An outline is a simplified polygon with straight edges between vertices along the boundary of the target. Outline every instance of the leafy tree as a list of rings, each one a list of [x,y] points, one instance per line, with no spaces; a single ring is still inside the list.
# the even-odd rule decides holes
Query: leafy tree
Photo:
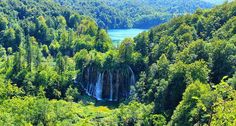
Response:
[[[7,29],[8,25],[8,23],[9,23],[7,18],[3,16],[1,16],[0,19],[0,31]]]
[[[224,76],[229,75],[231,76],[234,72],[235,66],[235,57],[236,51],[235,44],[231,43],[232,42],[221,41],[217,41],[213,43],[212,42],[213,47],[212,52],[212,65],[211,78],[212,82],[218,83]]]
[[[131,62],[132,60],[132,54],[134,50],[134,43],[133,39],[129,38],[126,38],[121,44],[119,48],[119,56],[121,61],[127,63]]]
[[[213,101],[212,97],[211,90],[210,86],[206,84],[202,84],[202,83],[198,81],[194,83],[189,85],[183,95],[183,99],[178,106],[174,112],[174,113],[172,116],[171,123],[170,121],[169,125],[192,125],[199,124],[201,125],[208,124],[209,117],[207,112],[209,108]]]
[[[48,38],[47,33],[48,35],[48,27],[46,23],[46,19],[42,16],[39,16],[37,19],[36,24],[36,28],[37,32],[36,30],[37,35],[36,38],[40,41],[44,43],[42,44],[48,44],[48,40],[49,42]]]
[[[61,53],[58,53],[57,55],[56,62],[57,66],[57,70],[60,75],[62,75],[62,74],[65,70],[65,64],[66,66],[64,58]]]
[[[98,30],[98,32],[96,36],[94,48],[98,51],[103,52],[109,51],[108,50],[111,46],[111,40],[105,30]]]
[[[152,115],[151,118],[151,122],[153,123],[150,123],[154,126],[161,126],[166,125],[166,120],[164,116],[155,114],[156,115]]]
[[[66,94],[66,100],[69,101],[76,101],[78,98],[79,94],[77,89],[76,88],[72,88],[71,86],[67,89]]]
[[[136,44],[135,49],[135,50],[139,52],[143,55],[147,55],[148,51],[149,43],[149,39],[148,34],[149,33],[145,32],[141,34],[140,34],[135,38],[134,39]]]

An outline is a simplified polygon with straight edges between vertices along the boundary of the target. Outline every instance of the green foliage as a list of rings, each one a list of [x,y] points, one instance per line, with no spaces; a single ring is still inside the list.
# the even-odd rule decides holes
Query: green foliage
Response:
[[[120,58],[122,62],[127,63],[128,63],[132,62],[133,54],[132,56],[134,49],[134,43],[133,39],[129,38],[126,38],[121,44],[119,48],[119,58]]]
[[[178,0],[144,0],[146,1],[140,0],[126,0],[124,1],[114,0],[61,0],[53,0],[59,3],[64,6],[72,8],[85,15],[89,15],[90,17],[95,19],[98,25],[103,28],[115,29],[116,28],[149,28],[153,26],[158,25],[165,22],[176,15],[181,15],[185,13],[190,13],[194,12],[198,8],[209,8],[213,6],[212,4],[203,1],[197,0],[180,1]],[[181,6],[184,4],[186,6]]]
[[[208,115],[208,109],[210,109],[210,105],[212,104],[212,95],[210,92],[211,90],[209,85],[200,83],[199,81],[189,85],[187,89],[185,91],[183,95],[183,99],[175,110],[170,123],[169,125],[182,125],[186,126],[189,125],[202,124],[200,125],[208,124],[208,122],[210,115]]]
[[[8,27],[8,23],[9,23],[7,18],[1,15],[0,20],[0,31],[4,30]]]
[[[151,125],[149,124],[149,120],[152,110],[152,105],[146,105],[136,102],[132,101],[134,102],[131,102],[127,105],[122,105],[118,108],[120,109],[115,110],[115,118],[118,125],[126,126],[127,125]]]
[[[56,100],[52,100],[50,101],[44,98],[28,97],[25,97],[21,98],[15,98],[7,100],[2,103],[0,107],[0,113],[1,111],[0,117],[1,121],[0,122],[1,125],[89,125],[93,126],[97,125],[96,120],[101,117],[105,117],[110,114],[110,110],[108,108],[102,107],[95,107],[91,105],[86,106],[80,103],[78,103],[66,102],[62,100],[58,101]]]
[[[153,126],[161,126],[166,125],[166,120],[164,116],[160,115],[152,115],[151,117],[151,121]]]
[[[221,79],[222,78],[227,75],[232,75],[234,73],[235,69],[236,63],[234,62],[236,58],[235,56],[236,52],[236,46],[233,42],[221,41],[216,41],[218,42],[213,42],[212,57],[212,62],[213,66],[212,71],[212,78],[211,78],[213,82],[219,82]]]
[[[71,10],[62,7],[50,0],[1,0],[0,5],[1,14],[0,19],[0,125],[108,125],[122,126],[145,125],[220,125],[235,125],[236,116],[235,99],[235,71],[236,67],[235,14],[236,2],[219,6],[211,10],[198,10],[192,15],[187,14],[173,19],[169,22],[153,28],[149,31],[141,33],[133,39],[127,37],[118,48],[113,47],[106,30],[99,28],[94,21]],[[133,87],[129,98],[118,107],[95,107],[97,102],[91,98],[95,105],[88,103],[81,86],[84,82],[83,78],[88,67],[100,71],[114,71],[126,74],[128,66],[132,69],[138,82]],[[108,22],[107,27],[122,27],[143,26],[138,22],[145,19],[152,20],[146,12],[137,14],[139,7],[131,11],[134,7],[125,9],[128,15],[136,16],[128,20],[122,18],[122,14],[112,20],[104,14],[98,15]],[[122,8],[129,6],[127,0],[120,3],[103,1],[102,7],[109,3],[109,10],[100,8],[100,2],[75,2],[75,5],[79,4],[98,6],[95,11],[111,13],[116,10],[111,9],[110,4]],[[166,4],[161,12],[170,12],[174,9],[177,15],[193,11],[194,7],[189,10],[184,9],[169,8]],[[103,77],[106,82],[111,78]],[[229,77],[226,84],[225,76]],[[177,4],[173,1],[168,4]],[[159,20],[157,15],[154,20]],[[101,20],[98,25],[103,25]],[[146,1],[141,8],[145,7]],[[64,1],[66,6],[68,1]],[[159,5],[153,1],[154,5]]]
[[[236,72],[233,77],[228,80],[228,82],[236,91]]]
[[[235,105],[236,101],[234,96],[235,96],[236,91],[225,82],[223,80],[222,82],[214,87],[212,90],[208,84],[203,84],[199,82],[196,82],[188,86],[188,87],[183,95],[183,99],[178,106],[174,112],[174,113],[170,122],[168,125],[182,125],[180,126],[187,125],[214,125],[218,126],[223,125],[235,125],[235,112],[236,110]]]
[[[104,52],[108,51],[112,44],[111,41],[110,37],[108,35],[104,29],[100,30],[99,30],[95,40],[95,44],[94,48],[98,51],[100,52]]]

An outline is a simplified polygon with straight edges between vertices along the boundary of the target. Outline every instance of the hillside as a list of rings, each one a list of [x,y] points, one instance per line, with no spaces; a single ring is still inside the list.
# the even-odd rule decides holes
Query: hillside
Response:
[[[212,4],[208,3],[198,0],[187,0],[189,1],[181,0],[127,0],[123,1],[117,0],[64,0],[53,0],[64,6],[70,7],[76,10],[80,13],[85,15],[89,15],[90,17],[94,18],[100,27],[112,29],[117,28],[149,28],[153,26],[158,25],[167,21],[172,17],[177,15],[181,15],[185,13],[192,13],[198,8],[209,8],[213,6]]]
[[[151,126],[190,126],[195,125],[232,126],[236,125],[236,7],[236,2],[221,5],[205,10],[198,9],[195,13],[176,17],[167,22],[140,34],[134,38],[126,38],[118,48],[114,47],[106,31],[98,27],[96,23],[87,16],[82,16],[75,11],[48,0],[1,0],[0,6],[0,125],[75,125],[96,126],[100,125],[109,126],[134,126],[138,125]]]
[[[218,6],[210,10],[199,10],[192,15],[181,16],[173,19],[169,22],[159,26],[152,28],[149,32],[145,32],[139,35],[134,39],[136,43],[134,47],[135,51],[139,52],[145,60],[146,65],[137,65],[133,68],[140,68],[140,71],[146,71],[141,74],[136,86],[137,93],[136,94],[137,98],[146,103],[155,102],[155,111],[158,113],[162,113],[165,115],[169,115],[167,118],[171,120],[169,125],[181,125],[208,124],[221,125],[225,122],[221,122],[222,117],[213,117],[216,122],[211,122],[212,117],[207,116],[213,111],[216,112],[213,116],[219,116],[222,111],[217,110],[221,108],[221,101],[214,100],[214,97],[205,92],[216,92],[223,89],[223,93],[229,91],[235,94],[236,57],[235,28],[235,14],[236,2],[231,3]],[[226,100],[227,104],[230,105],[235,106],[235,98],[231,99],[224,99],[223,96],[215,96]],[[226,112],[223,116],[236,115],[234,113],[223,111]],[[229,125],[233,125],[236,123],[227,119],[225,120],[229,121]],[[228,81],[232,87],[229,86],[226,82],[228,78],[233,78]],[[228,107],[229,111],[235,111],[235,107],[232,108]],[[212,110],[211,105],[215,105],[216,108]],[[204,106],[205,110],[202,110],[200,106]],[[226,96],[232,98],[231,94]],[[221,89],[214,89],[217,87]]]

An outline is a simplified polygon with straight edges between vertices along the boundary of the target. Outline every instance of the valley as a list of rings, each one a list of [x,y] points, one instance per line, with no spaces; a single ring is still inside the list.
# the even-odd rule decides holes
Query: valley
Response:
[[[125,0],[121,1],[115,0],[0,0],[0,126],[103,126],[236,126],[236,120],[236,1],[229,2],[205,0]]]

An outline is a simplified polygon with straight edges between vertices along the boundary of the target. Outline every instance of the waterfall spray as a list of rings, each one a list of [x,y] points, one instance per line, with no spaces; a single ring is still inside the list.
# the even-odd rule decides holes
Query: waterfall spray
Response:
[[[95,94],[95,98],[98,100],[102,100],[102,96],[103,86],[103,79],[104,73],[99,73],[98,76],[97,83],[96,81]]]
[[[93,97],[97,99],[97,100],[101,100],[106,99],[110,101],[117,101],[121,98],[119,97],[125,98],[129,96],[131,92],[130,91],[130,86],[134,85],[135,83],[135,75],[133,71],[129,65],[127,69],[126,67],[126,72],[128,69],[128,74],[122,72],[122,69],[117,69],[115,72],[113,71],[108,70],[108,72],[101,72],[96,69],[92,67],[88,67],[86,71],[83,73],[85,74],[84,79],[85,84],[81,86],[85,89],[85,90],[88,95]]]

